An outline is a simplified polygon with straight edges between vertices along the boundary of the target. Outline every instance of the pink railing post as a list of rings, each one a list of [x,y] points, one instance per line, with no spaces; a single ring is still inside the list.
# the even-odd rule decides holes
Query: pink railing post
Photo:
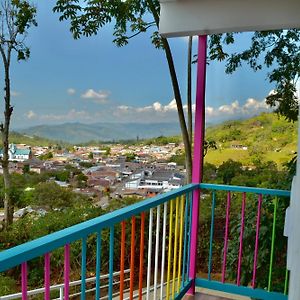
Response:
[[[44,257],[45,261],[44,272],[44,284],[45,290],[44,299],[46,300],[50,300],[50,253],[46,253]]]
[[[65,246],[64,255],[64,299],[67,300],[69,299],[69,292],[70,274],[70,244],[66,244]]]
[[[21,264],[21,282],[22,296],[22,300],[26,300],[28,299],[27,294],[28,283],[27,280],[27,262],[25,262]]]
[[[245,224],[245,216],[246,198],[246,193],[243,193],[242,207],[241,220],[240,238],[239,249],[238,263],[237,280],[237,285],[240,286],[241,282],[241,270],[243,251],[243,240]]]
[[[257,214],[256,231],[255,246],[254,255],[253,274],[252,283],[252,287],[254,290],[256,283],[257,263],[258,261],[259,243],[260,224],[261,216],[261,210],[263,198],[261,194],[260,193],[258,200],[258,209]]]
[[[198,36],[198,59],[197,82],[196,102],[195,121],[194,146],[193,166],[192,181],[194,183],[201,183],[203,166],[203,153],[205,122],[205,96],[206,74],[206,66],[207,44],[207,35]],[[198,189],[193,192],[193,209],[192,216],[191,239],[190,252],[189,279],[193,280],[192,285],[187,294],[195,294],[196,267],[197,257],[198,227],[200,192]]]
[[[231,198],[231,194],[232,193],[228,192],[227,196],[227,200],[226,217],[225,233],[224,238],[224,249],[223,256],[222,275],[222,283],[225,283],[226,275],[227,256],[228,246],[229,228],[230,218],[230,214]]]

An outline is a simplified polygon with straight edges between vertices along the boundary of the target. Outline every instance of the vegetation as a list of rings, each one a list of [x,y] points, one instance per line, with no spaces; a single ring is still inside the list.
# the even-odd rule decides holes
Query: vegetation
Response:
[[[275,162],[280,166],[291,160],[295,155],[297,144],[297,124],[288,122],[282,117],[272,114],[263,113],[260,116],[241,121],[229,121],[219,125],[211,127],[207,129],[207,138],[213,138],[217,145],[218,150],[210,150],[206,157],[206,161],[219,165],[223,162],[231,158],[234,160],[239,161],[244,165],[252,165],[256,160],[266,161],[270,160]]]
[[[37,146],[53,148],[58,148],[56,147],[61,146],[65,148],[70,146],[71,145],[65,142],[61,142],[53,140],[48,139],[43,137],[35,136],[31,136],[12,131],[9,134],[9,139],[10,143],[19,144],[25,144],[33,146],[31,147]]]
[[[10,75],[11,61],[14,53],[16,53],[18,61],[28,59],[30,55],[30,50],[25,44],[25,39],[28,33],[28,29],[33,26],[37,26],[36,17],[36,9],[28,0],[16,0],[12,1],[8,0],[1,0],[0,3],[1,7],[0,16],[0,51],[3,65],[4,73],[4,122],[0,124],[0,130],[2,141],[3,156],[1,161],[3,173],[5,189],[4,208],[4,227],[7,228],[13,221],[14,205],[7,190],[9,190],[11,185],[9,171],[9,157],[8,153],[9,149],[9,137],[11,117],[13,112],[13,107],[11,104],[11,79]]]
[[[226,73],[231,74],[241,67],[243,63],[246,63],[255,71],[261,70],[265,66],[271,70],[267,75],[269,82],[275,85],[274,91],[267,96],[267,104],[275,108],[275,111],[290,121],[296,121],[298,118],[298,102],[296,92],[296,85],[300,75],[299,60],[300,62],[300,47],[299,43],[300,37],[300,29],[291,29],[289,30],[277,30],[260,32],[256,32],[252,35],[251,40],[250,47],[239,52],[234,51],[230,54],[230,45],[234,44],[237,33],[231,33],[216,35],[212,36],[209,43],[209,56],[211,60],[226,60]]]
[[[208,127],[206,131],[206,138],[209,143],[214,142],[216,147],[210,146],[205,157],[205,162],[219,166],[224,162],[230,159],[240,162],[245,166],[250,166],[259,161],[265,162],[270,161],[274,161],[280,169],[288,162],[295,157],[297,145],[297,123],[288,122],[284,117],[280,117],[273,113],[264,113],[258,116],[245,120],[228,121],[218,125]],[[183,165],[185,156],[184,154],[179,152],[170,159],[178,164]]]

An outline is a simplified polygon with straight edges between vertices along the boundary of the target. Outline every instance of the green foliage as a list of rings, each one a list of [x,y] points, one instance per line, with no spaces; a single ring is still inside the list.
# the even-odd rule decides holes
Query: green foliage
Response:
[[[82,173],[80,175],[79,173],[76,177],[77,185],[77,187],[82,188],[86,187],[87,185],[87,183],[88,177]]]
[[[214,165],[210,163],[204,163],[203,176],[203,182],[208,183],[215,181],[217,172],[217,167]]]
[[[61,170],[63,171],[58,171],[54,173],[55,179],[59,181],[66,182],[68,182],[70,178],[71,174],[72,173],[68,170]]]
[[[257,287],[264,289],[266,289],[268,285],[268,274],[270,264],[271,244],[274,205],[275,200],[269,197],[270,198],[263,200],[262,210],[262,214],[260,226],[260,242],[257,272]],[[276,230],[275,261],[272,274],[273,276],[273,283],[272,290],[282,292],[284,288],[286,265],[287,240],[283,233],[285,213],[288,203],[284,197],[278,201],[279,205],[277,212],[277,220],[275,230]],[[257,212],[257,199],[248,199],[247,204],[245,218],[244,244],[243,253],[242,275],[241,283],[246,286],[251,283],[253,270],[253,257],[255,241],[256,229],[252,224],[256,224]],[[238,214],[231,222],[231,238],[229,243],[228,260],[228,269],[229,279],[232,280],[236,279],[236,268],[238,255],[240,226],[241,222],[241,218]]]
[[[40,146],[44,147],[51,146],[51,148],[58,144],[58,142],[53,140],[50,140],[46,138],[35,136],[30,136],[15,132],[14,133],[13,131],[9,133],[9,139],[11,143],[16,144],[25,144],[33,146]],[[59,142],[65,147],[63,148],[71,146],[67,143],[63,143]]]
[[[131,162],[135,160],[136,155],[133,153],[125,153],[126,161],[127,162]]]
[[[40,155],[38,158],[41,160],[48,160],[53,158],[53,153],[52,152],[48,152],[48,153]]]
[[[16,292],[16,282],[13,278],[6,276],[0,275],[0,295],[7,295],[12,294]]]
[[[160,136],[160,137],[149,139],[143,141],[140,143],[147,145],[166,145],[170,143],[175,143],[177,145],[182,141],[181,137],[177,136],[171,136],[167,137],[163,136]]]
[[[85,162],[83,161],[79,163],[80,166],[85,168],[89,168],[94,166],[95,165],[91,162]]]
[[[242,162],[243,165],[253,165],[257,159],[265,162],[271,160],[275,161],[279,166],[283,166],[287,162],[293,157],[296,149],[297,137],[297,123],[292,123],[273,113],[264,113],[260,115],[243,121],[228,121],[219,125],[208,127],[206,131],[206,139],[213,139],[218,146],[217,150],[211,149],[205,157],[205,161],[218,165],[231,158],[231,159]],[[233,149],[234,145],[238,145],[247,148],[247,150],[237,149]]]
[[[94,156],[92,152],[90,152],[88,156],[89,159],[93,159],[94,157]]]
[[[36,206],[41,207],[52,210],[57,208],[62,209],[69,207],[80,206],[88,203],[86,198],[78,194],[73,192],[69,189],[60,187],[60,186],[53,182],[44,182],[46,183],[41,183],[36,186],[32,194],[32,198],[31,203]]]
[[[160,8],[158,0],[142,0],[124,1],[120,0],[114,1],[102,1],[100,6],[98,1],[85,0],[81,2],[77,0],[57,0],[53,11],[60,13],[59,21],[70,20],[70,30],[72,33],[74,38],[77,39],[83,36],[89,36],[97,34],[100,29],[114,20],[114,43],[118,46],[123,46],[128,44],[129,40],[139,34],[147,31],[151,28],[157,25],[158,21],[157,19],[149,21],[149,13],[154,11],[158,18]],[[152,43],[157,48],[161,48],[161,39],[156,28],[152,33]]]
[[[184,166],[185,164],[185,154],[184,152],[180,152],[172,156],[171,157],[169,161],[172,162],[174,162],[178,164],[176,165]]]
[[[28,215],[13,223],[9,231],[0,232],[0,250],[3,250],[49,234],[102,215],[105,212],[100,208],[98,208],[87,205],[88,206],[66,208],[62,211],[52,211],[43,216],[34,218]],[[30,271],[28,275],[28,279],[29,287],[35,288],[43,286],[43,276],[44,260],[42,256],[29,262],[29,267]],[[61,282],[63,279],[63,248],[59,248],[51,253],[51,267],[54,275],[52,279],[56,282]],[[71,267],[74,273],[80,274],[81,262],[81,245],[80,240],[76,242],[72,243],[71,252]],[[95,265],[95,236],[89,236],[88,241],[88,250],[89,252],[87,265]],[[2,282],[5,283],[7,288],[13,288],[6,293],[13,292],[16,285],[12,283],[14,279],[19,280],[19,269],[17,268],[10,271],[9,276],[9,280]],[[108,244],[109,238],[105,239],[105,235],[103,235],[103,247],[109,248]],[[103,255],[102,259],[105,261],[108,256]],[[2,284],[0,290],[3,289]],[[0,284],[2,279],[0,277]]]
[[[230,159],[219,166],[217,174],[219,178],[221,178],[223,183],[226,184],[230,185],[232,181],[233,178],[242,173],[242,164],[239,162],[234,161]]]
[[[291,182],[288,173],[288,169],[279,170],[274,162],[258,162],[255,166],[250,169],[240,168],[231,161],[228,161],[229,168],[236,167],[237,171],[233,177],[231,175],[231,184],[236,185],[268,188],[275,189],[290,189]],[[267,287],[269,271],[273,218],[275,198],[264,196],[263,198],[259,245],[259,258],[257,272],[257,279],[258,287],[265,289]],[[258,195],[247,194],[245,220],[245,228],[243,244],[242,279],[242,284],[246,286],[251,283],[253,268],[253,257],[255,241]],[[289,198],[279,198],[278,203],[276,229],[275,251],[272,278],[272,290],[282,292],[285,278],[286,258],[286,237],[283,236],[283,232],[285,216],[285,210],[289,203]],[[239,193],[231,193],[230,226],[229,242],[227,260],[227,280],[230,282],[236,280],[237,264],[239,245],[239,239],[241,220],[241,215],[242,195]],[[214,231],[213,254],[213,279],[220,280],[219,275],[222,270],[222,262],[224,243],[225,217],[227,192],[216,192],[215,224]],[[210,191],[203,191],[203,195],[200,212],[200,228],[198,253],[199,257],[198,267],[201,272],[206,273],[207,271],[211,218],[211,202],[212,196]],[[214,171],[216,167],[212,165],[206,165],[204,168],[204,177],[209,178],[209,173]],[[208,182],[220,183],[222,179],[219,168],[217,171],[218,177]]]
[[[229,33],[221,35],[215,35],[210,38],[209,45],[209,55],[210,59],[219,61],[226,60],[226,73],[230,74],[234,72],[246,62],[254,71],[261,70],[264,64],[270,71],[267,76],[270,83],[275,84],[275,88],[273,93],[267,96],[267,103],[274,108],[276,112],[285,117],[290,121],[296,121],[298,117],[298,103],[296,93],[296,82],[300,75],[300,70],[299,66],[300,62],[300,30],[296,29],[280,30],[256,32],[252,35],[250,47],[247,49],[229,54],[227,47],[234,44],[237,33]]]
[[[30,49],[25,45],[24,40],[28,29],[33,26],[37,26],[36,15],[36,9],[30,1],[24,0],[12,0],[10,1],[2,1],[0,16],[2,22],[1,39],[2,41],[1,46],[2,50],[7,49],[8,50],[7,55],[12,49],[17,52],[17,60],[24,60],[29,58],[30,54]]]

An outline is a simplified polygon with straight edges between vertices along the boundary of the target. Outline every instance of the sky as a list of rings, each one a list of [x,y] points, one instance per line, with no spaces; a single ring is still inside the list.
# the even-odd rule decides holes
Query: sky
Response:
[[[72,38],[67,22],[59,22],[58,15],[52,12],[53,1],[37,1],[38,27],[30,29],[26,41],[31,50],[30,60],[20,62],[12,61],[11,78],[14,110],[11,128],[23,128],[41,124],[59,124],[67,122],[95,123],[100,122],[166,122],[177,121],[176,107],[164,52],[154,48],[150,41],[150,34],[143,34],[131,40],[128,46],[118,48],[113,43],[112,26],[104,27],[97,36],[76,40]],[[224,63],[212,62],[208,65],[207,76],[206,109],[208,122],[215,122],[227,119],[247,117],[268,110],[264,99],[273,88],[266,79],[267,70],[254,72],[245,66],[232,75],[226,75],[224,71]],[[187,38],[178,38],[170,40],[184,101],[186,93]],[[250,33],[240,35],[235,50],[243,49],[249,42]],[[193,65],[193,84],[196,80],[196,65]],[[3,82],[3,68],[0,67],[0,87]],[[195,38],[194,53],[196,53],[197,43]],[[195,98],[195,83],[193,89],[193,98]]]

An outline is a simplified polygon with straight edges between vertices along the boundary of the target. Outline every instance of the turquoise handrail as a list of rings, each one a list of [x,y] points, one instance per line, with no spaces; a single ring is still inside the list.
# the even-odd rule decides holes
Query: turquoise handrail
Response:
[[[242,192],[251,193],[265,195],[276,196],[289,197],[290,195],[290,191],[286,190],[271,189],[261,188],[248,187],[240,186],[229,185],[209,184],[203,183],[199,185],[200,189],[217,190],[222,191],[239,192],[244,193]]]
[[[0,252],[0,272],[2,272],[21,264],[21,263],[43,255],[52,251],[53,250],[80,239],[88,235],[99,231],[104,228],[109,228],[115,224],[153,208],[170,200],[199,188],[199,184],[189,184],[174,191],[168,192],[157,196],[134,204],[101,216],[73,226],[62,230],[37,239],[20,245],[4,251]]]

